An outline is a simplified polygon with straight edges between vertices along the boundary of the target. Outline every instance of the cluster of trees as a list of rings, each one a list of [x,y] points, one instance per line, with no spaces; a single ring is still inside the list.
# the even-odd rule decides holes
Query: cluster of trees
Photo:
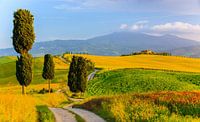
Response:
[[[87,84],[87,79],[88,81],[87,77],[89,72],[93,70],[94,70],[94,63],[93,63],[89,60],[88,60],[85,58],[77,56],[73,56],[70,65],[68,76],[68,85],[70,89],[70,91],[75,92],[84,92],[86,88]]]
[[[21,55],[16,58],[18,58],[16,62],[16,76],[19,83],[22,87],[22,94],[25,94],[24,87],[27,87],[31,82],[33,77],[32,70],[33,67],[32,62],[33,59],[31,54],[29,54],[29,50],[31,49],[35,39],[34,26],[33,27],[34,17],[29,10],[24,9],[20,9],[15,12],[14,11],[14,16],[13,25],[14,23],[13,35],[12,40],[13,38],[13,45],[16,52],[20,54]],[[49,82],[49,93],[50,91],[50,79],[51,81],[54,77],[54,67],[53,58],[50,54],[46,54],[44,58],[44,62],[43,75],[42,73],[43,78],[48,80]]]
[[[165,52],[155,52],[151,50],[143,50],[139,52],[135,52],[128,54],[124,54],[120,56],[125,56],[138,55],[143,55],[141,54],[150,55],[160,55],[167,56],[171,56],[171,53]]]
[[[16,62],[16,76],[19,83],[22,87],[22,94],[26,93],[25,92],[23,88],[28,86],[31,82],[33,77],[32,70],[33,67],[32,62],[33,59],[31,54],[29,54],[29,50],[32,48],[35,38],[34,28],[33,24],[34,20],[34,17],[29,10],[24,9],[20,9],[15,12],[14,11],[14,16],[13,25],[14,23],[13,35],[12,40],[13,38],[13,45],[16,52],[20,54]],[[82,57],[73,56],[70,66],[70,68],[68,76],[68,87],[69,85],[71,91],[74,92],[84,92],[86,88],[87,82],[87,76],[89,71],[94,70],[94,65],[91,61],[86,59]],[[42,77],[48,81],[48,91],[50,92],[51,88],[50,87],[51,81],[54,77],[54,70],[55,66],[53,60],[53,56],[50,54],[46,54],[44,57],[44,63]]]

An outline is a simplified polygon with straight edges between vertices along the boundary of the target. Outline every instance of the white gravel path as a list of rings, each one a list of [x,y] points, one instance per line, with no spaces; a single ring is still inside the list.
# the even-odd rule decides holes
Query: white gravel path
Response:
[[[76,120],[75,115],[68,111],[71,111],[76,114],[80,116],[82,118],[87,122],[106,122],[105,120],[93,113],[89,111],[83,109],[77,108],[72,108],[71,105],[72,107],[74,103],[73,103],[71,104],[70,104],[64,107],[66,109],[58,108],[50,108],[49,106],[49,109],[53,112],[56,119],[56,122],[76,122]],[[89,80],[93,79],[95,75],[98,70],[96,68],[95,71],[91,73],[88,77],[88,81]],[[70,98],[71,100],[75,102],[79,101],[79,102],[83,100],[81,99]]]
[[[76,122],[75,115],[64,109],[60,108],[49,108],[53,113],[56,119],[56,122]]]
[[[89,111],[83,109],[77,108],[67,107],[65,108],[77,114],[87,122],[107,122],[105,120],[93,113]]]
[[[88,79],[87,80],[89,81],[93,79],[95,75],[99,70],[97,69],[96,68],[93,72],[88,75]]]

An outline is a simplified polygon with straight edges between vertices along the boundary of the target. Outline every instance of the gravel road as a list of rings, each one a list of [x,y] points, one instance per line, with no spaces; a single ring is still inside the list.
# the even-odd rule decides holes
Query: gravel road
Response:
[[[56,122],[76,122],[75,115],[71,113],[67,110],[60,108],[49,108],[53,113],[56,119]]]

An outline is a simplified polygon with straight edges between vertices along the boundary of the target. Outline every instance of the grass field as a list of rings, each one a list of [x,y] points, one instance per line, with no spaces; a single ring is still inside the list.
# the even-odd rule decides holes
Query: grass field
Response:
[[[200,60],[198,59],[180,57],[170,56],[159,56],[149,55],[127,56],[123,57],[117,56],[103,56],[81,55],[95,62],[96,67],[104,69],[97,74],[95,78],[89,82],[85,97],[90,97],[79,106],[95,112],[109,121],[128,121],[144,121],[148,120],[153,121],[200,121],[198,117],[200,112],[199,100],[200,96],[198,91],[200,90]],[[0,57],[0,116],[0,121],[23,121],[27,120],[31,122],[35,122],[41,115],[43,119],[49,120],[49,118],[53,121],[52,115],[45,106],[61,107],[64,104],[70,103],[63,93],[39,94],[37,93],[43,88],[47,88],[46,82],[42,77],[43,58],[41,57],[34,58],[33,81],[26,89],[26,96],[21,96],[21,87],[18,83],[15,76],[15,65],[16,57],[6,56],[8,57]],[[66,86],[68,69],[69,65],[65,63],[58,57],[54,57],[54,61],[56,66],[55,77],[51,86],[55,91],[64,88],[69,91]],[[70,59],[72,55],[65,55],[65,58]],[[42,111],[47,114],[38,114]],[[143,68],[141,69],[134,69],[136,68]]]
[[[96,74],[96,78],[89,82],[86,94],[90,96],[97,95],[104,95],[117,94],[131,92],[135,92],[139,93],[144,92],[167,91],[183,91],[200,90],[200,74],[198,73],[191,73],[175,72],[165,71],[153,70],[133,69],[120,69],[118,70],[108,71]]]
[[[75,105],[75,107],[78,107],[86,109],[94,112],[102,117],[109,122],[127,122],[140,121],[144,122],[148,121],[157,122],[198,122],[200,121],[199,117],[200,109],[200,93],[198,92],[156,92],[156,93],[134,94],[126,94],[114,96],[110,96],[98,97],[91,98],[80,104]]]
[[[103,68],[105,70],[119,69],[128,68],[139,68],[152,69],[171,70],[175,71],[194,72],[200,72],[200,59],[196,58],[190,58],[174,56],[167,56],[149,55],[144,55],[126,56],[104,56],[86,55],[78,55],[80,56],[87,57],[85,58],[92,60],[94,63],[95,61],[95,66],[99,68]],[[68,58],[72,56],[73,55],[67,54],[63,56],[68,59]]]
[[[36,122],[39,118],[40,116],[44,117],[44,115],[41,115],[37,112],[39,111],[43,111],[37,106],[46,106],[59,107],[63,104],[69,102],[66,96],[62,93],[41,94],[39,94],[37,92],[43,88],[47,88],[47,85],[45,84],[41,84],[33,85],[31,84],[26,90],[27,95],[21,95],[21,88],[19,85],[13,86],[9,86],[1,87],[0,90],[0,121],[3,122]],[[52,84],[51,87],[55,90],[57,90],[64,87],[59,83],[55,84]],[[53,116],[47,116],[43,119],[47,119],[47,117],[53,118],[51,117]],[[49,114],[50,114],[47,109],[45,111]]]
[[[15,57],[8,56],[6,57],[0,57],[0,85],[7,85],[7,86],[19,84],[18,83],[17,79],[16,81],[15,70],[15,63],[17,58]],[[58,58],[54,57],[55,67],[55,77],[53,81],[52,81],[53,83],[65,81],[67,80],[67,74],[69,65],[65,63]],[[43,61],[43,57],[36,57],[38,58],[34,58],[33,63],[33,79],[32,84],[36,84],[45,83],[45,81],[42,77]]]

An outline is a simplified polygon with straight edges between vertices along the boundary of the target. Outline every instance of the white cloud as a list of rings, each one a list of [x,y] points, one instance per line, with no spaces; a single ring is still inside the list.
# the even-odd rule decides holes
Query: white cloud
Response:
[[[162,32],[173,32],[188,33],[200,33],[200,25],[198,24],[193,24],[181,22],[172,22],[174,23],[169,23],[158,25],[154,25],[152,28],[152,30]]]
[[[164,34],[172,34],[180,37],[194,40],[199,40],[200,42],[200,24],[193,24],[181,22],[174,22],[172,23],[168,23],[157,25],[152,26],[150,29],[150,33],[159,34],[163,35]]]
[[[148,22],[147,20],[143,20],[141,21],[135,22],[134,24],[130,25],[126,24],[122,24],[120,25],[120,29],[124,30],[137,31],[145,28]]]
[[[133,25],[132,25],[130,29],[135,31],[138,30],[143,29],[145,27],[143,25],[139,24],[135,24]]]
[[[120,30],[121,28],[123,30],[128,28],[128,25],[126,24],[121,24],[120,26]]]

